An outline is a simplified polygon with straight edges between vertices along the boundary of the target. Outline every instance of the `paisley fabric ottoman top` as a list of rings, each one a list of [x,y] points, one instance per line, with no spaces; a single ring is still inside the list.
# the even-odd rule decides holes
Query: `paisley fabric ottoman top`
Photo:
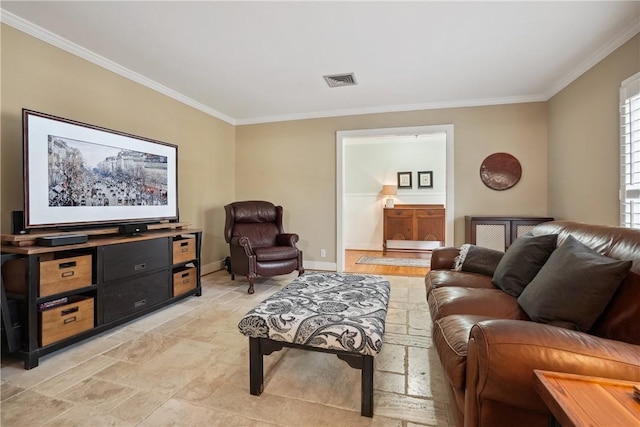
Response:
[[[302,275],[281,290],[262,302],[243,317],[238,326],[241,333],[252,338],[267,338],[272,340],[308,346],[368,355],[374,355],[380,352],[382,346],[391,284],[381,276],[337,273],[316,273],[310,272]]]

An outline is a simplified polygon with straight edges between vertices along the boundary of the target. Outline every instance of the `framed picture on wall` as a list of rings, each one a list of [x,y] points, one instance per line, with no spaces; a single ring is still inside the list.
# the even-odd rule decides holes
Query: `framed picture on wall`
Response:
[[[418,188],[433,188],[433,172],[431,171],[419,171],[418,174]]]
[[[397,175],[397,185],[398,189],[411,189],[412,187],[412,173],[410,172],[398,172]]]

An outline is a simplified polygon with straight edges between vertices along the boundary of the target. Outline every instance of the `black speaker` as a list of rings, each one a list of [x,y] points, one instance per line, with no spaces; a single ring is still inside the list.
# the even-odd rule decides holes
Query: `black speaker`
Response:
[[[36,239],[36,244],[40,246],[47,246],[52,247],[66,245],[86,243],[88,240],[88,235],[77,234],[79,235],[71,235],[49,236],[41,237]]]
[[[12,211],[11,228],[12,226],[12,234],[16,235],[17,234],[24,234],[26,233],[24,221],[24,211]]]
[[[146,224],[124,224],[119,227],[119,233],[122,235],[134,235],[143,232],[147,231],[148,228]]]

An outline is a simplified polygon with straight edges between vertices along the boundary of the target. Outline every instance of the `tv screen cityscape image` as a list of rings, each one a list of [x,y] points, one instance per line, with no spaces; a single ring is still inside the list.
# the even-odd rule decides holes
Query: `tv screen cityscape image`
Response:
[[[167,157],[159,155],[109,146],[57,136],[48,135],[48,158],[49,206],[93,206],[97,207],[167,205]]]

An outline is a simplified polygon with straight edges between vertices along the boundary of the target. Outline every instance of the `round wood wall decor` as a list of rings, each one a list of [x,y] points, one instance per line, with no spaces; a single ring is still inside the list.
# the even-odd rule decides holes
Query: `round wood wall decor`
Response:
[[[516,185],[521,177],[522,169],[519,161],[513,155],[506,153],[494,153],[483,160],[480,169],[480,177],[483,183],[488,187],[494,190],[500,191],[508,189]]]

